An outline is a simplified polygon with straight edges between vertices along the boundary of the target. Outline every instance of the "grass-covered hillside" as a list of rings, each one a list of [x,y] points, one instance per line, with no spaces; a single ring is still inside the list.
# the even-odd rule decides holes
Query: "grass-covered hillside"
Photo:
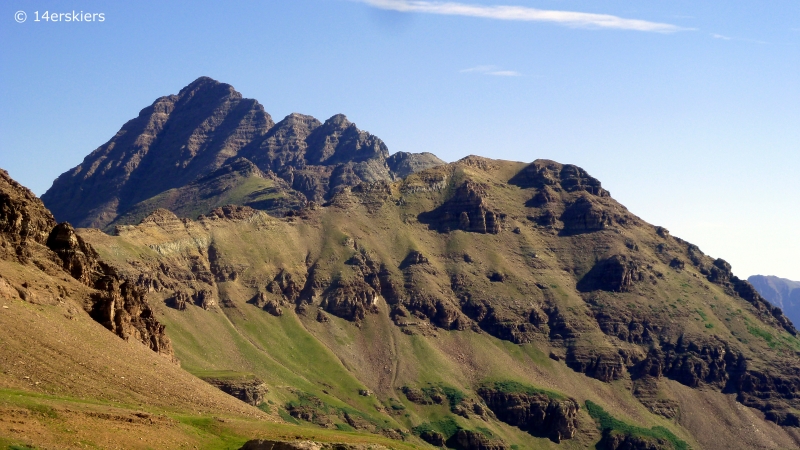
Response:
[[[421,171],[396,182],[364,183],[337,193],[324,205],[315,204],[279,219],[243,206],[220,208],[196,220],[180,219],[166,210],[157,210],[136,226],[118,226],[115,237],[90,229],[78,231],[120,273],[148,292],[148,300],[168,334],[182,368],[198,377],[254,377],[269,388],[258,407],[288,423],[323,433],[365,433],[412,445],[457,448],[632,448],[624,445],[652,445],[656,448],[779,448],[796,446],[800,414],[795,397],[800,346],[791,323],[734,275],[725,261],[704,255],[696,246],[671,236],[667,230],[646,223],[611,198],[598,181],[579,168],[543,160],[527,164],[470,157],[455,163]]]

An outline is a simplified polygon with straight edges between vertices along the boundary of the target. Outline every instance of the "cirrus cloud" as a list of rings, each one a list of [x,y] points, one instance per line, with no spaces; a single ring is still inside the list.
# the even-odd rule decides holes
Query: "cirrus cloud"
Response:
[[[519,72],[511,70],[500,70],[497,66],[489,65],[482,65],[460,70],[459,72],[464,73],[479,73],[487,75],[511,77],[523,75]]]
[[[412,0],[355,0],[376,8],[409,13],[422,13],[474,17],[501,20],[550,22],[577,28],[615,29],[667,33],[681,31],[686,29],[675,25],[636,19],[629,19],[607,14],[602,14],[553,10],[545,10],[520,6],[492,6],[451,2],[424,1]]]

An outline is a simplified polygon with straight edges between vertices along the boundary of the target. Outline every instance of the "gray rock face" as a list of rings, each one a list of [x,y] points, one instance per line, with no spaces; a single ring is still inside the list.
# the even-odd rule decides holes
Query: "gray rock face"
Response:
[[[176,209],[186,201],[174,202],[169,199],[193,197],[200,193],[202,198],[213,197],[209,192],[225,192],[220,187],[230,187],[238,182],[231,179],[230,172],[239,173],[242,180],[252,177],[273,179],[277,201],[258,202],[258,194],[241,200],[254,208],[281,213],[303,207],[307,201],[322,202],[346,187],[361,183],[395,179],[444,162],[430,154],[403,154],[390,158],[388,148],[382,140],[358,128],[343,115],[337,114],[323,123],[310,116],[291,114],[277,124],[256,100],[246,99],[231,86],[202,76],[176,94],[161,97],[124,125],[114,137],[87,156],[81,164],[59,176],[41,199],[60,221],[68,221],[78,227],[108,227],[113,221],[133,223],[137,220],[117,221],[131,212],[139,219],[158,207],[164,207],[183,216],[189,212]],[[191,188],[148,203],[147,201],[172,189],[181,189],[191,184]],[[254,170],[244,170],[242,161],[252,162]],[[201,205],[209,211],[223,204]]]
[[[114,137],[87,156],[81,164],[60,176],[41,198],[60,221],[68,221],[79,227],[93,226],[103,227],[131,206],[168,189],[183,186],[198,177],[220,167],[224,161],[233,156],[247,143],[273,126],[273,120],[255,100],[245,99],[230,86],[202,76],[176,94],[162,97],[140,112],[138,117],[126,123]]]

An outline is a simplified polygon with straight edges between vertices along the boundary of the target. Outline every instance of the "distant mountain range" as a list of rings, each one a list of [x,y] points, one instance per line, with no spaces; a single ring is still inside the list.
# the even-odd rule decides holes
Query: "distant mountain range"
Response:
[[[774,276],[754,275],[747,279],[764,298],[773,304],[781,308],[786,316],[791,320],[793,324],[800,324],[800,282]]]

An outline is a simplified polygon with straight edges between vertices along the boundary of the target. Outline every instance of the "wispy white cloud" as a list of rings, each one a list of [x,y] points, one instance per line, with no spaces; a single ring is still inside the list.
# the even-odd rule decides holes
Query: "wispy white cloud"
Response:
[[[458,72],[462,73],[479,73],[487,75],[510,77],[520,76],[523,75],[519,72],[511,70],[500,70],[497,66],[491,65],[482,65],[464,69],[463,69]]]
[[[651,32],[670,33],[685,30],[685,28],[670,24],[623,18],[613,15],[553,10],[544,10],[520,6],[491,6],[450,2],[407,0],[355,0],[380,9],[411,13],[423,13],[475,17],[500,20],[551,22],[571,27],[606,29],[619,29]]]
[[[490,71],[495,70],[498,68],[496,66],[488,65],[481,65],[483,66],[478,66],[460,70],[459,72],[463,73],[474,72],[479,72],[484,73]]]
[[[516,71],[506,70],[501,70],[497,71],[493,71],[489,72],[486,73],[490,75],[501,76],[511,76],[509,77],[517,76],[521,76],[521,73],[520,73]]]
[[[710,36],[715,39],[730,41],[736,41],[753,43],[765,45],[770,44],[769,42],[758,40],[753,39],[741,38],[731,37],[715,33],[711,33]]]

